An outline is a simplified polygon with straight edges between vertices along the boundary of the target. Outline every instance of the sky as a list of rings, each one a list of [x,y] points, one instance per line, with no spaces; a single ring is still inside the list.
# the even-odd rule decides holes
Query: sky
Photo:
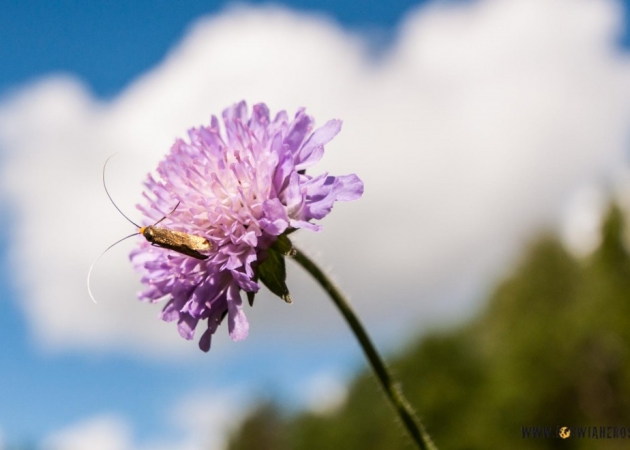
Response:
[[[104,2],[24,2],[7,5],[0,19],[2,70],[0,74],[0,198],[4,225],[0,240],[0,446],[26,444],[45,449],[221,449],[225,432],[236,425],[256,399],[271,395],[290,407],[325,411],[343,401],[345,382],[364,364],[358,346],[330,302],[306,275],[290,264],[289,279],[294,305],[263,294],[246,313],[250,322],[249,339],[234,344],[221,328],[209,355],[178,336],[175,326],[158,320],[159,306],[137,302],[135,294],[141,286],[126,257],[135,243],[130,240],[111,250],[95,267],[92,284],[98,303],[91,303],[84,283],[89,265],[104,248],[134,230],[107,200],[100,179],[105,158],[118,151],[108,166],[108,188],[120,208],[135,219],[143,180],[178,137],[241,99],[293,114],[302,105],[321,125],[334,117],[345,122],[316,169],[334,174],[358,173],[366,185],[362,200],[337,205],[318,234],[301,231],[295,241],[327,269],[352,300],[380,348],[390,354],[421,333],[468,318],[481,307],[484,294],[518,262],[519,251],[542,229],[557,229],[570,250],[583,255],[597,245],[597,226],[609,195],[629,200],[628,142],[630,135],[630,70],[627,4],[613,0],[492,0],[401,2],[293,2],[281,3],[136,2],[114,5]]]

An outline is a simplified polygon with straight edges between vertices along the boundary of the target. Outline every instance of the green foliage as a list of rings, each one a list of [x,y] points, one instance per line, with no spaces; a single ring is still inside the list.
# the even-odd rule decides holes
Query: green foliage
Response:
[[[276,406],[269,402],[265,402],[257,407],[243,423],[237,433],[236,433],[229,438],[229,448],[232,450],[283,450],[287,449],[286,443],[284,437],[284,426],[280,412]]]
[[[518,270],[498,287],[477,319],[461,328],[424,337],[390,363],[412,405],[416,407],[432,437],[440,449],[459,450],[492,449],[613,449],[630,448],[630,439],[604,440],[580,439],[523,439],[520,428],[531,426],[630,426],[630,258],[625,247],[623,215],[617,207],[612,207],[602,228],[602,245],[587,260],[577,260],[567,253],[554,237],[544,236],[527,252]],[[335,413],[325,416],[302,413],[271,424],[277,439],[277,450],[299,450],[334,448],[369,450],[392,450],[413,448],[402,427],[394,421],[392,411],[370,373],[366,371],[352,383],[347,403]],[[259,442],[271,415],[255,413],[237,433],[238,439]],[[245,447],[232,444],[229,449],[268,448],[257,445]]]

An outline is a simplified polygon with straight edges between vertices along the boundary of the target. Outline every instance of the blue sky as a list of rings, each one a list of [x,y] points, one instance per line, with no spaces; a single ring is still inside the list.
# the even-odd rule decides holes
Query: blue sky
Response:
[[[139,74],[147,70],[163,58],[174,42],[180,39],[191,22],[199,16],[218,13],[231,2],[205,1],[185,1],[179,2],[142,0],[128,3],[100,1],[81,2],[67,1],[44,2],[40,1],[11,2],[3,7],[5,12],[0,19],[0,26],[4,37],[0,45],[0,57],[7,62],[0,76],[0,91],[51,72],[68,71],[85,80],[96,95],[103,97],[113,96]],[[355,29],[372,31],[386,35],[392,33],[402,16],[410,9],[424,2],[410,0],[351,2],[301,0],[275,3],[311,13],[326,14],[344,26]],[[266,3],[257,1],[246,3],[255,5]]]
[[[156,323],[155,311],[134,303],[134,275],[124,272],[126,246],[107,256],[93,276],[100,301],[97,310],[84,299],[84,275],[91,258],[130,229],[102,195],[100,168],[113,146],[123,154],[112,165],[112,193],[132,216],[140,177],[152,167],[176,134],[244,95],[251,103],[268,97],[272,107],[292,109],[306,103],[322,123],[330,117],[344,116],[344,133],[328,157],[329,170],[344,173],[356,170],[366,180],[366,199],[338,208],[320,237],[304,237],[303,245],[323,261],[354,299],[381,347],[391,349],[430,327],[468,315],[531,234],[544,225],[557,226],[568,244],[583,248],[601,205],[601,187],[620,180],[626,163],[630,97],[622,87],[630,74],[624,46],[628,44],[627,3],[609,1],[574,7],[566,0],[513,10],[502,2],[452,2],[441,8],[434,2],[348,2],[308,0],[282,3],[290,12],[265,9],[257,1],[235,9],[209,2],[10,2],[0,17],[0,59],[0,160],[5,180],[2,185],[4,231],[0,236],[1,267],[0,286],[0,443],[43,445],[52,436],[87,435],[94,429],[80,424],[104,417],[119,417],[132,432],[124,443],[101,448],[150,448],[151,443],[194,449],[199,429],[186,429],[171,413],[197,394],[209,408],[231,398],[241,407],[258,394],[273,394],[288,405],[307,404],[321,378],[343,380],[362,364],[361,353],[333,308],[305,277],[293,272],[297,294],[291,310],[264,297],[247,316],[256,327],[247,341],[235,344],[222,337],[208,355],[193,350],[179,356],[180,343],[172,324]],[[274,55],[273,27],[313,52],[295,59],[296,73],[279,87],[258,82],[256,75],[270,73],[285,49]],[[223,49],[255,56],[260,38],[271,56],[264,66],[247,66],[245,85],[234,81],[241,73],[226,67]],[[175,123],[164,135],[144,137],[147,116],[154,124]],[[377,62],[370,59],[370,46],[387,45]],[[154,100],[173,115],[152,115]],[[383,148],[396,164],[382,165]],[[216,68],[206,69],[204,55],[211,55]],[[190,92],[209,102],[187,100]],[[254,38],[233,44],[249,32]],[[204,80],[220,87],[204,89]],[[276,77],[293,69],[286,64]],[[120,287],[107,286],[120,279]]]

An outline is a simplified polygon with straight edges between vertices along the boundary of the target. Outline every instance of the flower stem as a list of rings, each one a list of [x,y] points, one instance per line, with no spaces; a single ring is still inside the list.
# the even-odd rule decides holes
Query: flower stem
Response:
[[[310,273],[329,295],[344,317],[357,338],[378,379],[388,398],[405,427],[418,447],[423,450],[438,450],[403,394],[400,384],[395,382],[383,360],[378,353],[375,347],[349,302],[332,282],[319,268],[312,260],[299,250],[294,248],[295,252],[293,257],[306,271]]]

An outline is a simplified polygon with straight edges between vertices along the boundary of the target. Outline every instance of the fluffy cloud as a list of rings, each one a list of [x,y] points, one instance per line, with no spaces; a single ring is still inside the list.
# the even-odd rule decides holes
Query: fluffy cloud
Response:
[[[94,273],[94,292],[101,303],[92,305],[85,289],[86,268],[105,246],[134,230],[109,204],[100,185],[101,164],[111,153],[120,152],[109,167],[109,189],[123,211],[135,218],[141,180],[186,128],[207,122],[209,115],[240,99],[267,102],[273,111],[305,106],[321,123],[336,116],[345,120],[341,135],[330,145],[319,169],[341,174],[355,172],[365,181],[366,195],[358,202],[338,206],[319,235],[302,234],[297,240],[327,265],[378,333],[416,331],[424,322],[470,309],[474,299],[526,239],[541,225],[554,223],[570,198],[583,187],[605,180],[625,162],[630,118],[630,69],[627,56],[614,47],[620,25],[619,5],[611,0],[487,0],[453,5],[433,4],[408,15],[393,46],[377,60],[371,59],[363,41],[328,21],[275,8],[236,8],[197,22],[161,64],[137,79],[109,103],[94,99],[83,84],[70,76],[51,76],[25,87],[0,103],[1,192],[13,210],[10,256],[15,278],[25,298],[20,302],[38,340],[53,348],[113,348],[158,355],[196,348],[180,341],[174,327],[155,320],[159,308],[138,303],[133,296],[139,286],[126,257],[132,243],[122,244],[101,260]],[[263,300],[251,311],[251,338],[294,330],[307,337],[328,335],[342,325],[306,276],[292,273],[294,305],[290,308],[273,299]]]
[[[246,411],[250,408],[248,397],[249,392],[243,389],[231,389],[222,389],[221,392],[209,392],[193,393],[182,399],[173,409],[170,419],[174,427],[183,431],[186,437],[185,442],[185,449],[218,449],[223,448],[227,434],[238,426],[242,417],[246,416]],[[173,448],[182,448],[182,443]]]
[[[348,394],[348,388],[345,378],[329,371],[324,371],[315,374],[310,379],[305,382],[304,386],[303,399],[306,409],[316,414],[327,414],[333,412],[341,407],[344,403]]]
[[[243,417],[249,407],[245,390],[232,388],[214,392],[207,391],[192,393],[178,401],[166,414],[165,420],[177,431],[177,437],[168,440],[162,437],[158,440],[136,442],[133,437],[131,424],[120,416],[114,415],[101,415],[85,419],[54,432],[43,440],[40,445],[43,450],[82,450],[86,449],[103,450],[219,450],[224,448],[227,433],[239,424],[239,417]]]
[[[91,418],[54,433],[45,439],[41,446],[45,450],[83,450],[87,448],[97,450],[131,450],[131,433],[129,427],[125,421],[115,416],[98,416],[100,417]]]

